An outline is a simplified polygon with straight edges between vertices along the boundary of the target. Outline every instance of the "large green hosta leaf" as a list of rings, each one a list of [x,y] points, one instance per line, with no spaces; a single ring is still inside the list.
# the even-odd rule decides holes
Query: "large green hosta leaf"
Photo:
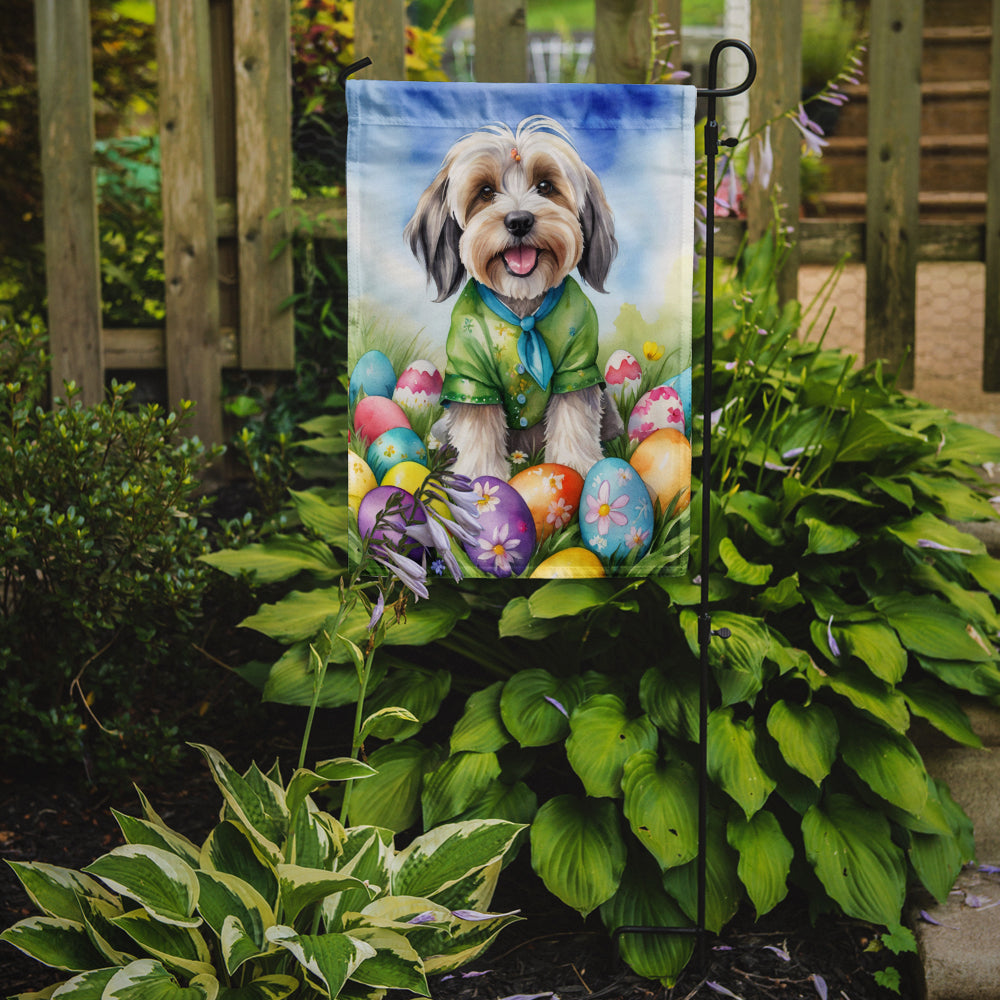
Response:
[[[350,818],[352,826],[365,825],[387,828],[395,832],[401,832],[414,824],[420,816],[420,798],[425,773],[436,766],[441,756],[435,749],[426,747],[414,740],[382,746],[369,756],[369,762],[377,771],[376,775],[353,787],[350,802]]]
[[[438,769],[426,776],[421,799],[425,827],[429,828],[457,816],[469,807],[500,775],[500,767],[495,753],[462,752],[448,757]]]
[[[539,810],[531,828],[531,864],[551,893],[585,916],[611,897],[618,888],[626,863],[626,848],[621,834],[616,804],[606,799],[581,799],[567,794],[548,799]]]
[[[899,682],[905,673],[907,662],[907,654],[893,630],[877,622],[859,622],[832,626],[832,632],[841,650],[845,653],[856,657],[865,663],[874,676],[891,685]]]
[[[451,687],[451,674],[447,671],[411,667],[393,671],[370,695],[366,702],[366,711],[373,712],[393,707],[403,708],[416,717],[411,721],[404,718],[385,719],[379,724],[378,738],[400,741],[415,735],[424,724],[436,716],[442,701]]]
[[[326,543],[293,536],[274,535],[262,543],[252,543],[237,549],[217,551],[201,556],[201,560],[232,576],[249,575],[255,584],[267,584],[289,579],[301,572],[308,573],[320,580],[329,580],[343,572]]]
[[[624,813],[635,836],[656,860],[662,870],[688,863],[698,852],[697,780],[690,766],[678,760],[660,760],[653,750],[637,752],[625,762],[623,775]]]
[[[464,713],[455,725],[451,736],[450,747],[452,754],[461,751],[494,752],[510,742],[511,736],[503,725],[500,708],[500,697],[503,686],[503,681],[498,681],[485,688],[472,694],[466,702]]]
[[[918,654],[942,660],[966,660],[974,662],[996,661],[996,653],[975,627],[949,605],[930,595],[894,595],[877,597],[873,600],[877,609],[885,615],[889,623],[897,632],[904,646]]]
[[[794,854],[794,848],[785,836],[774,814],[762,809],[748,820],[738,816],[730,820],[727,829],[727,841],[739,854],[737,873],[759,917],[773,909],[788,893],[787,880]]]
[[[974,730],[968,716],[951,691],[931,679],[906,682],[900,687],[907,704],[912,713],[925,719],[950,738],[963,745],[976,748],[983,746],[982,740]]]
[[[733,718],[733,707],[714,709],[709,715],[708,724],[707,766],[709,776],[717,785],[739,804],[748,818],[760,809],[776,786],[776,782],[763,770],[758,761],[756,751],[757,737],[753,717],[740,721]]]
[[[931,547],[940,547],[973,555],[982,555],[986,552],[984,543],[972,535],[928,513],[922,513],[907,521],[889,526],[886,530],[898,538],[905,544],[915,549],[927,548],[929,542]]]
[[[764,662],[771,647],[770,634],[761,620],[745,615],[729,612],[715,612],[712,616],[712,630],[729,629],[729,637],[714,636],[708,646],[708,661],[722,692],[724,706],[744,701],[752,701],[763,685]],[[679,617],[692,655],[700,657],[698,616],[692,611],[684,610]]]
[[[640,705],[657,726],[673,737],[680,740],[697,741],[699,730],[699,708],[700,686],[697,672],[685,663],[673,666],[667,670],[659,667],[651,667],[643,675],[640,682],[639,695]]]
[[[504,726],[522,746],[544,746],[564,738],[569,730],[569,716],[584,697],[584,684],[580,677],[560,679],[542,669],[529,669],[517,673],[505,683],[500,699],[501,716]]]
[[[660,883],[655,866],[638,856],[630,859],[618,889],[600,908],[600,915],[607,930],[612,933],[621,927],[651,927],[684,928],[693,925],[673,898],[667,894]],[[622,957],[637,974],[671,986],[690,960],[694,946],[694,936],[690,934],[670,934],[626,933],[619,936],[619,950]]]
[[[792,767],[809,778],[818,786],[829,773],[835,759],[839,736],[839,732],[834,714],[828,707],[817,702],[803,705],[779,699],[772,706],[767,719],[767,730],[778,743],[783,758]]]
[[[899,922],[906,889],[905,868],[902,851],[892,841],[889,823],[881,813],[863,805],[848,795],[836,793],[809,809],[801,823],[807,858],[827,892],[849,916],[883,925],[893,925]]]
[[[588,796],[618,798],[622,795],[621,787],[623,767],[628,758],[637,751],[655,749],[658,741],[658,731],[647,715],[629,720],[625,710],[625,703],[615,695],[593,695],[575,709],[570,720],[571,733],[566,742],[566,754],[570,765],[581,780]]]
[[[927,774],[919,754],[907,737],[855,718],[850,722],[850,737],[842,741],[841,752],[844,761],[874,792],[904,811],[917,815],[921,814],[927,799]]]

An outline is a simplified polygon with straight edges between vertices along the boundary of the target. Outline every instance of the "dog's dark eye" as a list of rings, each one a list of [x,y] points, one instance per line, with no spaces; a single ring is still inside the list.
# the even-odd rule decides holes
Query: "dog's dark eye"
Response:
[[[490,185],[485,185],[479,189],[478,197],[484,201],[490,202],[494,199],[495,193],[494,189]]]
[[[543,196],[550,196],[554,191],[554,185],[548,180],[541,180],[536,186],[537,193]]]

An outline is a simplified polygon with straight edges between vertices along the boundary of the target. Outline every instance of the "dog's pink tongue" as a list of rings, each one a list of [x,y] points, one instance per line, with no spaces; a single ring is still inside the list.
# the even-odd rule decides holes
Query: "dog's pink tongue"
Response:
[[[528,274],[534,268],[537,257],[537,250],[529,246],[516,246],[505,251],[504,256],[507,265],[514,274],[521,275]]]

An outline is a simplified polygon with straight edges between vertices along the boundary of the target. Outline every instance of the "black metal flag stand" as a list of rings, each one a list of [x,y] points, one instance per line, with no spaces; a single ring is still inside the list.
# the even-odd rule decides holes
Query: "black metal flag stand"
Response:
[[[698,850],[697,865],[697,919],[694,927],[622,926],[613,931],[613,940],[617,943],[623,934],[693,934],[697,936],[699,965],[703,970],[706,965],[705,945],[706,927],[708,780],[707,769],[707,725],[710,675],[709,664],[709,646],[713,637],[728,638],[729,629],[712,630],[709,607],[710,531],[711,511],[707,496],[711,471],[711,429],[715,204],[716,158],[722,146],[736,146],[737,138],[720,139],[716,111],[716,99],[739,95],[749,89],[756,76],[756,58],[749,45],[741,40],[725,39],[715,45],[710,55],[708,71],[708,87],[697,91],[698,95],[707,99],[707,119],[704,128],[704,143],[707,166],[706,221],[705,253],[706,257],[706,283],[704,333],[704,395],[703,399],[702,506],[699,627],[698,634],[700,654]],[[718,64],[722,52],[728,48],[735,48],[743,52],[748,64],[748,71],[743,83],[731,88],[717,88]],[[365,57],[341,70],[337,81],[342,87],[349,76],[372,63]]]

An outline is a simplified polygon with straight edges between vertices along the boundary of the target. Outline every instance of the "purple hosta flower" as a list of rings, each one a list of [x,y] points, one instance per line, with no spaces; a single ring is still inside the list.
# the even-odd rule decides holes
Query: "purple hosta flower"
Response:
[[[433,514],[428,507],[429,516],[426,521],[409,526],[407,530],[408,536],[421,545],[426,549],[437,551],[439,558],[447,568],[452,576],[456,581],[462,579],[462,574],[456,558],[451,550],[449,537],[440,519]]]
[[[839,658],[841,655],[841,651],[839,645],[834,637],[832,630],[833,615],[831,614],[828,621],[827,634],[828,645],[831,653],[835,658]]]
[[[367,627],[367,632],[372,632],[377,626],[383,615],[385,606],[384,595],[380,590]]]
[[[424,503],[430,515],[437,518],[460,540],[471,544],[479,532],[478,520],[480,505],[472,484],[468,477],[448,472],[440,472],[427,477],[417,497]],[[437,501],[445,505],[451,517],[451,521],[444,521],[441,516],[435,509],[431,501]]]
[[[765,945],[763,950],[768,950],[772,952],[785,962],[790,962],[790,954],[785,948],[772,945]]]
[[[457,978],[466,979],[476,978],[491,974],[494,970],[488,970],[478,971],[470,970],[470,971],[453,974],[448,974],[441,977],[439,982],[443,982]]]
[[[737,215],[743,195],[733,161],[731,157],[727,157],[728,163],[724,173],[723,178],[715,193],[715,203],[717,211],[726,214]]]
[[[1000,874],[1000,866],[985,864],[983,865],[979,865],[977,871],[988,874]]]
[[[394,550],[382,544],[375,544],[369,550],[371,556],[381,565],[387,569],[417,597],[427,598],[429,594],[426,585],[426,572],[423,566]]]
[[[757,142],[751,144],[747,170],[747,183],[753,185],[756,181],[763,190],[769,189],[774,165],[774,156],[771,141],[771,126],[767,125],[762,136],[757,138]]]
[[[742,1000],[742,998],[724,986],[714,981],[706,981],[705,985],[711,990],[724,996],[734,998],[734,1000]]]
[[[492,539],[488,540],[481,537],[476,540],[482,551],[476,556],[477,562],[493,560],[494,570],[500,575],[507,576],[511,574],[510,552],[521,545],[521,539],[509,539],[510,524],[503,524],[493,528]]]
[[[596,499],[589,494],[586,498],[589,509],[585,516],[586,523],[590,524],[597,523],[598,532],[602,537],[607,534],[612,523],[618,526],[625,526],[628,522],[628,517],[619,509],[628,505],[629,499],[626,493],[611,500],[610,495],[611,485],[610,480],[603,480],[600,485]]]
[[[552,705],[563,715],[568,718],[569,714],[566,709],[558,700],[551,696],[545,695],[543,699]]]
[[[488,913],[465,909],[451,910],[452,915],[459,919],[471,922],[478,922],[485,921],[500,917],[514,916],[520,913],[520,909],[503,913]]]
[[[436,921],[437,917],[434,911],[425,911],[410,919],[407,923],[413,925],[417,925],[434,922]]]
[[[798,108],[798,114],[790,113],[790,119],[800,132],[808,152],[818,156],[822,156],[822,149],[829,143],[821,136],[825,135],[822,128],[809,117],[801,103]]]
[[[921,538],[916,541],[918,547],[962,554],[971,555],[972,551],[968,549],[953,547],[928,539]]]
[[[810,978],[812,979],[814,987],[821,1000],[827,1000],[828,996],[828,987],[823,977],[817,974],[813,974]]]

